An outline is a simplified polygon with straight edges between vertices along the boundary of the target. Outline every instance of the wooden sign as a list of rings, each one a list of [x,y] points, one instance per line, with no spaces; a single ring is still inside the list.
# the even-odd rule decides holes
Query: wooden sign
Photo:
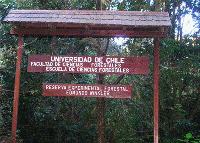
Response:
[[[107,85],[89,84],[43,84],[43,95],[46,96],[68,96],[87,97],[96,97],[113,98],[131,98],[132,89],[131,86],[127,85]]]
[[[56,72],[77,73],[92,73],[97,74],[95,73],[108,74],[145,74],[145,75],[149,73],[149,59],[147,56],[139,57],[120,57],[112,56],[108,57],[102,56],[104,57],[92,56],[62,56],[42,55],[31,55],[33,56],[29,56],[28,63],[28,72]]]

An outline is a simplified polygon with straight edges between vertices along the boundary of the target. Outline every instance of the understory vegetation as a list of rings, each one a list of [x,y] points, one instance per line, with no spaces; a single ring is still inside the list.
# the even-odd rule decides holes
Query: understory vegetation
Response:
[[[135,56],[148,55],[150,58],[150,72],[147,76],[141,75],[106,75],[103,79],[103,84],[111,84],[115,83],[131,85],[133,89],[132,98],[127,100],[113,99],[106,99],[105,104],[105,130],[106,142],[111,143],[149,143],[153,142],[153,45],[153,39],[147,38],[136,38],[124,39],[121,45],[116,43],[120,39],[112,38],[73,38],[51,37],[24,37],[24,47],[21,71],[20,99],[18,121],[17,135],[19,142],[30,143],[97,143],[97,102],[95,98],[60,97],[46,97],[42,96],[42,83],[62,83],[93,84],[97,82],[98,75],[92,74],[77,74],[55,73],[27,73],[28,55],[39,54],[76,55],[97,55],[106,49],[106,55],[113,56]],[[200,27],[200,1],[196,0],[120,0],[102,0],[102,9],[111,10],[109,9],[136,11],[165,11],[169,13],[171,19],[172,25],[169,30],[167,38],[161,40],[160,49],[160,121],[159,126],[161,143],[200,143],[200,40],[198,27]],[[0,142],[4,140],[9,140],[11,133],[12,109],[17,43],[17,37],[9,34],[11,25],[4,23],[0,23],[0,83],[2,86],[0,93]],[[3,19],[11,9],[82,9],[93,10],[97,7],[96,0],[19,0],[0,0],[0,18]],[[183,17],[189,14],[192,16],[197,28],[195,32],[185,35],[183,29]],[[194,28],[189,25],[188,28]]]

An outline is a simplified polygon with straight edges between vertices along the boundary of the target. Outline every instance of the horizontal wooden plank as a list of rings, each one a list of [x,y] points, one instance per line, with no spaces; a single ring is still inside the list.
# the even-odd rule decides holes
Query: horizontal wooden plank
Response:
[[[91,73],[95,74],[99,73],[104,74],[145,74],[145,75],[149,73],[149,59],[147,56],[137,57],[125,57],[109,56],[105,57],[91,56],[65,56],[45,55],[30,55],[28,59],[28,72],[55,72],[76,73]]]
[[[78,14],[79,16],[79,14],[84,15],[94,15],[92,14],[101,15],[107,14],[110,15],[125,15],[123,16],[132,15],[139,15],[156,16],[154,15],[159,16],[168,16],[170,15],[166,12],[149,12],[133,11],[124,11],[108,10],[12,10],[8,13],[15,14],[27,14],[25,13],[32,14],[70,14],[74,15]]]
[[[111,15],[107,14],[103,15],[87,15],[79,14],[75,15],[67,14],[54,14],[56,13],[50,14],[35,14],[37,13],[32,14],[28,13],[22,14],[14,14],[10,13],[6,18],[8,19],[13,18],[64,18],[81,19],[100,19],[119,20],[148,20],[146,21],[153,20],[169,20],[169,17],[165,16],[165,17],[161,16],[157,16],[157,15],[153,16],[139,15],[141,16],[131,15]]]
[[[47,84],[43,84],[43,96],[58,96],[73,97],[71,96],[80,97],[88,97],[105,98],[120,98],[122,99],[131,98],[132,91],[132,87],[129,85],[107,85],[89,84],[49,84],[45,83]]]
[[[129,26],[133,26],[134,24],[134,27],[139,26],[167,26],[171,23],[170,22],[169,20],[156,20],[152,18],[151,20],[132,19],[131,18],[129,19],[106,19],[106,17],[101,19],[99,19],[96,17],[95,16],[91,17],[87,16],[87,18],[83,18],[79,17],[80,18],[62,17],[60,16],[56,18],[52,17],[43,17],[37,16],[39,17],[12,17],[8,18],[8,21],[16,22],[25,23],[34,23],[34,25],[37,25],[41,23],[45,24],[46,23],[52,23],[56,28],[57,26],[57,24],[62,23],[63,25],[67,25],[72,23],[77,24],[93,24],[110,25],[114,25]],[[5,21],[7,20],[6,18]]]
[[[140,38],[150,38],[159,37],[161,38],[166,36],[166,31],[156,31],[160,29],[158,27],[157,30],[153,31],[152,31],[151,27],[150,30],[148,28],[144,28],[144,30],[140,29],[136,29],[130,30],[132,29],[126,30],[121,30],[115,29],[111,30],[107,29],[106,30],[102,30],[99,28],[93,30],[89,29],[85,29],[84,27],[81,27],[85,25],[77,25],[77,28],[80,27],[84,28],[82,29],[72,29],[68,28],[64,29],[61,28],[57,29],[53,29],[52,27],[48,28],[14,28],[11,30],[11,34],[15,35],[19,35],[20,34],[26,36],[54,36],[73,37],[93,37],[97,38],[102,37],[121,37]]]

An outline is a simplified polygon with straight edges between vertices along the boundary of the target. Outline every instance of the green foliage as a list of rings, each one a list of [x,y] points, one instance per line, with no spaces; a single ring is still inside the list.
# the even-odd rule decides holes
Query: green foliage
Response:
[[[6,16],[10,9],[15,7],[15,1],[13,0],[1,0],[0,3],[0,21],[2,21],[5,16]]]
[[[51,74],[47,73],[39,74],[31,73],[27,73],[27,60],[28,56],[33,54],[82,55],[97,55],[100,51],[99,47],[105,49],[107,39],[84,38],[54,38],[50,37],[42,38],[24,37],[25,44],[21,70],[22,71],[21,80],[18,131],[18,135],[25,142],[58,143],[62,142],[89,143],[96,142],[97,138],[96,131],[96,99],[45,97],[41,96],[41,87],[42,83],[74,83],[91,84],[96,83],[96,75],[90,74],[59,74],[55,73]],[[183,142],[199,143],[199,137],[200,121],[200,99],[199,95],[200,79],[200,58],[199,53],[200,49],[200,45],[199,41],[187,36],[181,42],[174,39],[166,39],[161,42],[160,56],[161,60],[160,73],[160,142],[167,143],[176,143]],[[149,55],[151,60],[150,69],[150,73],[148,76],[130,75],[125,75],[119,84],[129,84],[133,86],[133,94],[131,100],[116,100],[108,99],[106,102],[106,113],[105,117],[106,125],[106,138],[107,142],[126,143],[142,143],[153,142],[153,81],[152,77],[153,65],[153,43],[152,39],[129,39],[121,46],[116,44],[114,39],[110,39],[107,55],[113,55],[134,56]],[[15,66],[17,43],[17,37],[9,35],[10,25],[4,24],[0,24],[0,50],[1,68],[0,73],[2,78],[3,90],[0,107],[0,136],[10,136],[12,106],[15,71]],[[4,17],[10,8],[29,9],[96,9],[96,1],[76,0],[71,1],[63,0],[58,1],[52,0],[45,1],[41,0],[21,0],[16,3],[14,0],[0,0],[1,14],[1,18]],[[154,10],[154,4],[147,0],[141,1],[124,0],[120,2],[116,0],[111,2],[105,1],[105,5],[107,9],[130,10],[138,10],[149,11]],[[114,76],[107,75],[104,79],[104,84],[112,84],[120,77],[116,75]],[[167,1],[170,7],[169,12],[173,12],[173,7],[174,1]],[[56,42],[55,46],[50,45],[54,39]],[[161,1],[159,5],[163,6],[165,2]]]
[[[178,143],[200,143],[200,137],[194,138],[196,137],[193,137],[192,133],[187,133],[184,137],[184,139],[183,140],[179,139],[178,138]]]

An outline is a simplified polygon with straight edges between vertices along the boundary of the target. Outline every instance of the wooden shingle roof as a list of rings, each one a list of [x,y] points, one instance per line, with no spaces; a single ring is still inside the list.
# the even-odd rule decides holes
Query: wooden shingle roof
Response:
[[[128,11],[111,11],[89,10],[11,10],[5,18],[4,17],[4,22],[13,24],[14,26],[10,34],[18,34],[29,35],[56,36],[79,37],[165,37],[167,34],[167,29],[171,24],[170,19],[168,13],[164,12],[150,12]]]
[[[154,26],[158,27],[163,26],[169,26],[171,25],[170,20],[168,13],[164,12],[149,12],[127,11],[109,11],[87,10],[11,10],[4,20],[5,22],[14,23],[41,23],[52,24],[56,24],[56,23],[65,25],[70,24],[86,24],[93,25],[91,24],[104,25],[129,26],[139,27]]]

